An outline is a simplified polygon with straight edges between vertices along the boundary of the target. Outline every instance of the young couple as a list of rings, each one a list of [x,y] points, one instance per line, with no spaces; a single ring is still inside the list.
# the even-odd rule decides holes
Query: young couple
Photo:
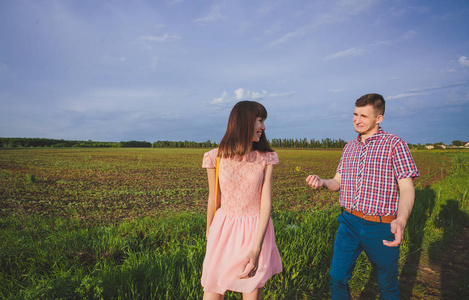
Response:
[[[226,132],[218,148],[205,153],[202,166],[207,169],[209,190],[207,216],[207,247],[201,282],[204,289],[204,299],[223,299],[225,291],[229,290],[242,293],[244,299],[261,299],[262,288],[270,277],[282,271],[282,262],[276,245],[273,225],[270,216],[271,210],[273,165],[279,163],[278,156],[270,147],[265,135],[265,121],[267,112],[263,105],[254,101],[241,101],[236,104],[230,114]],[[332,299],[350,299],[348,285],[356,259],[361,252],[365,251],[375,270],[380,292],[380,299],[399,299],[398,272],[399,246],[402,240],[405,227],[413,206],[415,193],[412,179],[420,175],[405,142],[397,136],[384,132],[380,126],[384,116],[385,101],[380,94],[367,94],[356,100],[353,121],[358,137],[345,146],[334,178],[325,180],[313,174],[306,178],[307,184],[315,189],[324,187],[332,191],[340,191],[340,203],[345,209],[338,219],[339,223],[330,270]]]

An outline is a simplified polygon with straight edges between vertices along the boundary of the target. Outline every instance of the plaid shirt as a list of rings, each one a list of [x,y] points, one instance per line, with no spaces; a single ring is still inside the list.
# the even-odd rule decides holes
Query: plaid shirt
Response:
[[[337,168],[337,173],[341,173],[340,196],[340,205],[351,210],[356,210],[368,215],[378,215],[385,216],[397,214],[399,200],[398,193],[398,180],[410,177],[414,178],[420,176],[406,143],[400,138],[395,135],[384,132],[380,127],[378,132],[363,143],[361,141],[361,136],[349,142],[344,148],[340,162]]]

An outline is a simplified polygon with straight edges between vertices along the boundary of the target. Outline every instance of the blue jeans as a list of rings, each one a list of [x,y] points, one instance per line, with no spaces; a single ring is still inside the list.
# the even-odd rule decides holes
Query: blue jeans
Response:
[[[348,212],[344,211],[338,218],[339,226],[336,236],[330,273],[331,277],[331,293],[332,299],[350,299],[348,282],[352,276],[352,272],[357,258],[362,251],[365,251],[373,267],[377,280],[380,293],[380,299],[399,299],[398,272],[399,247],[388,247],[382,244],[383,239],[390,240],[394,240],[394,236],[390,230],[390,224],[367,221]]]

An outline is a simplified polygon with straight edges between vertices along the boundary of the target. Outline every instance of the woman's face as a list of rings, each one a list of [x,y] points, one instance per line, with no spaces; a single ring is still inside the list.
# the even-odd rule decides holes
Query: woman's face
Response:
[[[266,129],[264,123],[265,119],[261,118],[262,117],[257,117],[255,123],[254,127],[253,142],[259,142],[263,131]]]

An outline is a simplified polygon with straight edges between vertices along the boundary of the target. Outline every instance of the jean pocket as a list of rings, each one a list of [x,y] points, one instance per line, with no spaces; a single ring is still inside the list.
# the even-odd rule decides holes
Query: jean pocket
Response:
[[[344,217],[345,216],[343,216],[345,212],[341,213],[337,218],[337,220],[339,223],[343,223],[345,222]]]

